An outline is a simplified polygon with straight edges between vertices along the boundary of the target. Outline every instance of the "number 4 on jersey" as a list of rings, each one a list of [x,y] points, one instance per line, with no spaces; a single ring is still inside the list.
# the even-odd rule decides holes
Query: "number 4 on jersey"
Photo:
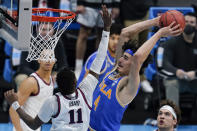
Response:
[[[94,108],[95,112],[98,105],[100,98],[100,94],[95,101],[94,104],[95,107]]]

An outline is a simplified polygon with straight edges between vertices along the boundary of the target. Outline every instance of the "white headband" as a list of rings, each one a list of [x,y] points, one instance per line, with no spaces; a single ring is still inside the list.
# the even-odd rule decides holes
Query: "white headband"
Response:
[[[175,119],[177,119],[177,116],[174,110],[171,106],[167,105],[165,105],[161,107],[160,110],[162,109],[166,109],[167,110],[172,114]]]

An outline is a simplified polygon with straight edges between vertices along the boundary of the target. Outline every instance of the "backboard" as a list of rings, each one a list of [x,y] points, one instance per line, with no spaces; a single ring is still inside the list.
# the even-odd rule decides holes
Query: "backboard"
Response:
[[[32,0],[0,0],[0,36],[13,46],[15,48],[20,50],[27,51],[29,48],[30,41],[31,35],[31,30],[32,6]]]

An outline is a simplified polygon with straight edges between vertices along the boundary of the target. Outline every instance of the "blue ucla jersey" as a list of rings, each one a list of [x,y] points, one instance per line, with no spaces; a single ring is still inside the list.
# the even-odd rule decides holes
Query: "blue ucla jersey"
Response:
[[[115,78],[113,77],[117,74],[116,73],[115,71],[106,76],[103,81],[99,84],[94,92],[93,99],[92,108],[90,116],[90,130],[93,129],[93,130],[112,131],[118,131],[120,127],[120,123],[122,119],[124,113],[127,107],[128,106],[121,105],[118,101],[116,94],[118,89],[118,86],[123,77]]]
[[[107,51],[107,55],[101,69],[101,72],[99,76],[99,82],[101,82],[106,74],[107,73],[111,71],[115,64],[115,58],[111,56],[112,55],[108,52],[110,51]],[[90,68],[92,63],[96,57],[97,53],[98,52],[94,52],[87,60],[81,72],[77,82],[77,88],[78,86],[82,81],[84,77]]]

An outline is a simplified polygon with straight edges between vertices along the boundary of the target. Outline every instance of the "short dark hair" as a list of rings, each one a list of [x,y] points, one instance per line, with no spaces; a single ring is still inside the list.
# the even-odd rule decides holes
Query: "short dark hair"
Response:
[[[177,116],[177,125],[176,123],[175,127],[180,123],[181,117],[181,110],[180,109],[173,101],[169,100],[162,100],[160,103],[160,107],[159,110],[162,106],[167,105],[168,105],[173,108]],[[174,117],[173,116],[173,118],[174,118]]]
[[[190,16],[197,17],[195,13],[193,12],[189,12],[184,15],[185,16]]]
[[[113,23],[110,29],[110,35],[111,35],[115,34],[120,35],[121,31],[123,27],[121,24]]]
[[[125,51],[128,49],[131,49],[133,52],[134,54],[137,50],[138,49],[138,45],[139,45],[137,40],[134,39],[133,41],[132,39],[130,40],[127,42],[126,41],[122,47],[122,50]]]
[[[139,46],[140,46],[137,40],[135,39],[131,40],[133,39],[129,40],[127,43],[126,41],[122,47],[123,51],[128,50],[126,49],[131,49],[133,52],[134,53],[138,50]],[[145,61],[144,61],[142,66],[141,69],[142,69],[148,66],[148,64],[152,62],[153,59],[151,54],[149,54]],[[141,72],[143,70],[140,70],[140,74]]]
[[[61,69],[58,73],[56,79],[57,84],[58,88],[58,91],[60,91],[62,95],[68,95],[74,93],[76,89],[76,79],[75,75],[73,71],[65,67]]]

